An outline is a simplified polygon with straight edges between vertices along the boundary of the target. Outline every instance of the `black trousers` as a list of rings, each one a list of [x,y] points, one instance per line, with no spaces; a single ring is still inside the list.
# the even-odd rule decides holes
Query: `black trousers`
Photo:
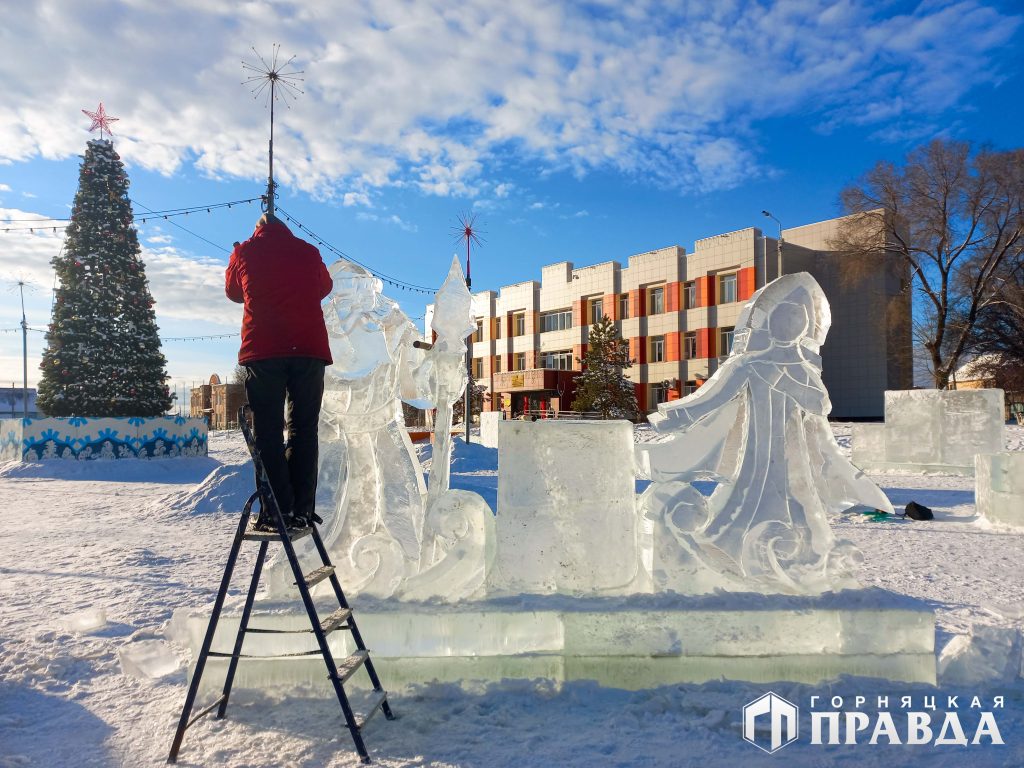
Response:
[[[254,437],[277,501],[283,513],[293,511],[296,515],[307,517],[314,511],[318,469],[318,424],[323,392],[325,361],[307,357],[284,357],[257,361],[246,364],[245,389],[252,412]]]

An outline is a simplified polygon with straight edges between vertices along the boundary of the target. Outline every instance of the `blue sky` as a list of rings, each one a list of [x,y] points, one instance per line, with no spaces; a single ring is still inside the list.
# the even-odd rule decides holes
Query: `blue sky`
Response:
[[[156,210],[256,197],[265,185],[268,111],[243,85],[242,61],[277,44],[305,70],[304,94],[278,115],[274,160],[280,187],[279,205],[336,247],[380,271],[420,285],[439,286],[457,246],[451,234],[461,212],[477,212],[485,243],[473,256],[473,288],[478,291],[538,277],[542,265],[568,259],[580,267],[672,244],[691,249],[696,239],[749,226],[775,227],[759,213],[766,207],[790,227],[838,215],[838,191],[879,159],[897,160],[916,145],[939,135],[1009,148],[1021,145],[1024,10],[1016,0],[713,2],[605,2],[388,0],[275,2],[34,0],[5,11],[0,112],[0,219],[67,216],[90,123],[81,112],[102,102],[114,117],[115,145],[128,165],[134,201]],[[139,226],[162,335],[183,336],[236,332],[241,312],[222,296],[222,275],[231,243],[250,234],[258,209],[244,207],[172,220],[209,242],[164,221]],[[11,282],[23,277],[37,286],[25,296],[30,326],[48,323],[53,256],[60,249],[60,234],[0,233],[0,329],[16,328],[21,314]],[[165,342],[169,371],[176,386],[232,371],[238,340]],[[0,383],[21,382],[21,338],[0,332]],[[432,297],[388,288],[412,319]],[[29,385],[36,383],[44,337],[29,334]]]

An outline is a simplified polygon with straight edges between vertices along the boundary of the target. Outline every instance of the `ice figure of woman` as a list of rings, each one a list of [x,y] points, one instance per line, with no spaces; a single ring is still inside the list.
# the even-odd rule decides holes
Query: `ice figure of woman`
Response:
[[[877,486],[841,455],[826,418],[832,407],[821,377],[820,349],[831,322],[828,303],[818,283],[807,273],[780,277],[755,293],[738,318],[731,356],[700,389],[686,398],[661,405],[650,421],[658,431],[672,434],[667,442],[646,446],[642,458],[653,482],[640,501],[645,515],[654,525],[655,549],[652,574],[658,587],[696,594],[714,590],[814,593],[855,585],[851,574],[861,555],[849,542],[835,540],[826,514],[860,505],[891,511],[891,504]],[[702,478],[720,481],[707,500],[691,484]]]

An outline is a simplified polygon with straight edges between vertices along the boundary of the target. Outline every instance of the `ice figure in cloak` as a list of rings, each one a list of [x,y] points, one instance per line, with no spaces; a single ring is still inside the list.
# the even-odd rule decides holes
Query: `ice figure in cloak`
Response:
[[[808,273],[780,277],[755,293],[738,318],[731,355],[702,387],[684,399],[662,404],[649,421],[670,439],[643,447],[640,460],[653,482],[641,498],[642,513],[653,524],[655,541],[652,573],[656,589],[698,594],[716,590],[792,593],[812,593],[857,586],[852,571],[863,557],[850,542],[835,540],[826,514],[862,505],[892,512],[892,506],[880,489],[841,454],[826,418],[832,407],[821,378],[820,349],[831,322],[828,303],[819,285]],[[691,484],[698,480],[717,480],[717,486],[707,499]]]
[[[457,258],[453,258],[449,274],[436,296],[431,324],[436,339],[430,351],[431,369],[428,374],[429,397],[436,407],[434,441],[426,506],[426,527],[433,535],[422,559],[431,566],[399,586],[398,595],[405,599],[439,598],[452,600],[473,595],[482,586],[486,571],[494,555],[493,514],[481,496],[473,492],[449,489],[452,448],[452,408],[464,392],[468,382],[465,362],[467,349],[466,338],[475,330],[476,324],[472,309],[472,298]]]
[[[411,578],[419,585],[428,580],[426,573],[446,569],[464,574],[461,580],[451,576],[453,600],[478,587],[464,572],[474,564],[456,551],[451,559],[463,561],[460,568],[447,563],[449,552],[471,534],[473,526],[456,524],[444,516],[426,521],[426,491],[419,464],[405,426],[401,405],[402,400],[421,408],[435,407],[437,369],[444,366],[434,351],[415,346],[420,334],[395,302],[383,295],[381,281],[359,266],[340,260],[329,268],[335,286],[323,309],[334,363],[326,369],[319,432],[320,445],[317,511],[325,519],[321,534],[347,593],[388,597],[396,595]],[[294,589],[287,561],[273,562],[268,579],[272,595],[288,594]],[[420,585],[419,590],[432,597],[433,591]],[[303,539],[303,550],[311,546]]]

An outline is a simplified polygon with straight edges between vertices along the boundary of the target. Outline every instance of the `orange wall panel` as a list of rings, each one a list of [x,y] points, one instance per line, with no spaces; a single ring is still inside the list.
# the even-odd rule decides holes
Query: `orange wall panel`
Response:
[[[716,356],[715,349],[715,329],[707,328],[701,328],[696,331],[697,345],[697,358],[710,358]]]
[[[621,320],[618,316],[618,303],[616,294],[610,294],[602,296],[602,309],[605,316],[614,321]]]
[[[678,312],[681,308],[681,303],[680,282],[668,282],[665,287],[665,312]]]
[[[638,318],[646,315],[646,291],[639,289],[629,291],[630,318]]]
[[[746,301],[752,296],[756,289],[756,273],[754,267],[747,267],[739,270],[737,280],[738,301]]]
[[[678,332],[671,332],[666,334],[665,345],[665,360],[671,362],[681,360],[681,334]]]

